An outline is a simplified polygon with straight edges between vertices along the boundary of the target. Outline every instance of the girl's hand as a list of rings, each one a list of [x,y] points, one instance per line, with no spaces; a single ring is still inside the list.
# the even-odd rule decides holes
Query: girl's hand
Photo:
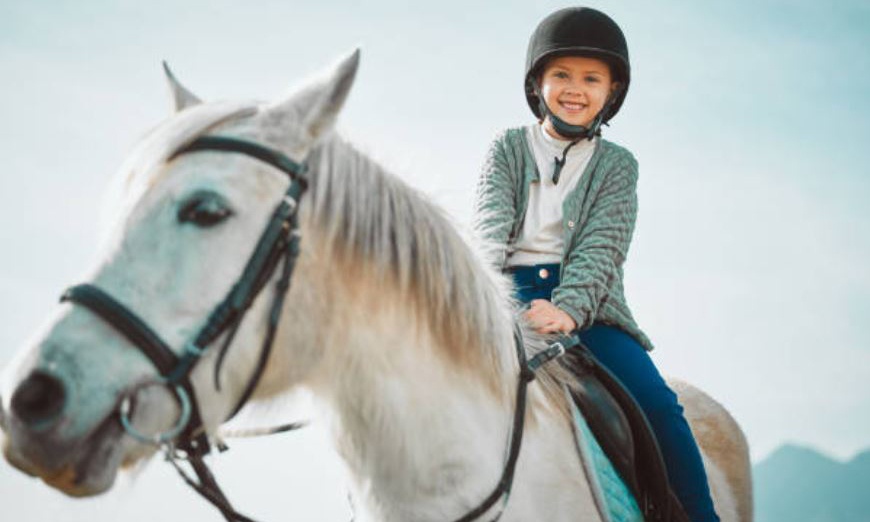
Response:
[[[556,332],[569,333],[577,327],[576,323],[572,317],[562,310],[546,300],[540,299],[536,299],[531,302],[529,310],[525,313],[525,317],[534,329],[539,333],[554,333]]]

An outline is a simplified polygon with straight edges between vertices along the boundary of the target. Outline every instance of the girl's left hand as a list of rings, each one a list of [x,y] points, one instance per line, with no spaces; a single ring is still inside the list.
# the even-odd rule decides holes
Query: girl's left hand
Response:
[[[569,333],[577,327],[576,323],[572,317],[562,310],[546,300],[540,299],[536,299],[531,302],[529,310],[525,313],[525,317],[534,329],[539,333],[554,333],[556,332]]]

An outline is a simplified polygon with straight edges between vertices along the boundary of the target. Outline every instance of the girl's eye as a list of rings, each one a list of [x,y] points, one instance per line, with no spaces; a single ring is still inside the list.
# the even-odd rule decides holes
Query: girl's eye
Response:
[[[554,75],[557,78],[562,79],[566,79],[570,76],[565,72],[555,72]]]
[[[206,228],[214,226],[223,221],[232,215],[232,211],[222,196],[212,191],[200,191],[195,193],[182,202],[179,208],[177,215],[178,222],[182,224],[189,223],[202,228]]]
[[[587,78],[586,76],[586,81],[592,83],[596,83],[599,81],[598,77],[592,76],[588,76]]]

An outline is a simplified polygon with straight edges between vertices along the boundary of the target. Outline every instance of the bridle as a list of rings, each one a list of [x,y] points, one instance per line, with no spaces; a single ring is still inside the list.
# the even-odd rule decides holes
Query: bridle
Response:
[[[160,376],[147,384],[165,386],[172,390],[179,404],[180,414],[175,426],[162,433],[150,436],[137,431],[130,419],[134,406],[131,393],[120,402],[119,420],[126,433],[137,440],[164,448],[168,459],[190,486],[219,509],[228,522],[254,522],[235,510],[221,490],[202,458],[212,450],[203,425],[190,374],[206,350],[222,335],[226,334],[217,359],[214,378],[216,387],[220,389],[218,374],[227,350],[246,312],[281,264],[281,270],[272,299],[266,332],[257,364],[241,396],[227,419],[232,418],[249,400],[261,378],[270,355],[284,300],[299,252],[298,203],[308,186],[305,163],[300,164],[278,151],[250,141],[229,137],[206,136],[198,138],[175,152],[169,160],[184,154],[202,151],[238,153],[257,159],[285,173],[290,178],[290,185],[274,211],[239,279],[220,303],[211,312],[206,323],[178,355],[134,312],[94,284],[80,284],[66,290],[61,299],[87,308],[121,333],[151,361]],[[559,342],[527,361],[520,332],[515,330],[515,345],[520,366],[509,454],[501,477],[493,492],[478,506],[454,522],[471,522],[484,514],[501,499],[504,505],[493,520],[498,520],[508,500],[522,440],[528,383],[534,379],[534,370],[547,361],[564,353],[564,347]],[[178,459],[188,460],[199,480],[195,481],[179,467]]]
[[[307,187],[306,166],[295,162],[280,152],[249,141],[226,137],[204,136],[179,149],[169,159],[199,151],[233,152],[250,156],[268,164],[287,174],[291,182],[283,197],[276,207],[240,277],[222,301],[212,310],[205,324],[191,342],[185,344],[180,357],[134,312],[95,285],[83,284],[70,287],[60,299],[85,306],[121,333],[151,361],[160,376],[155,383],[169,387],[177,397],[181,411],[175,426],[166,432],[152,436],[144,435],[134,428],[130,419],[132,404],[129,394],[120,404],[119,419],[126,432],[138,441],[165,447],[170,458],[183,453],[200,479],[197,485],[183,475],[186,481],[221,510],[228,521],[246,521],[250,520],[234,510],[217,485],[202,458],[211,451],[211,446],[202,424],[199,407],[190,378],[191,372],[207,348],[222,335],[226,334],[215,369],[215,384],[220,388],[217,376],[225,354],[246,312],[277,269],[282,264],[270,311],[267,330],[256,366],[243,392],[228,418],[234,417],[252,395],[263,373],[271,351],[283,303],[299,251],[299,241],[297,213],[299,200]]]

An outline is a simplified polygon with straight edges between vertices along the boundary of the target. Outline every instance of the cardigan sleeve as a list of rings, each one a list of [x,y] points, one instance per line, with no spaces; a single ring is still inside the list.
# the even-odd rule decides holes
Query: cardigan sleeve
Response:
[[[486,155],[476,190],[473,219],[473,227],[478,236],[484,240],[492,261],[499,268],[503,267],[507,256],[507,250],[516,214],[516,178],[518,174],[512,171],[505,145],[507,134],[507,130],[495,138]]]
[[[565,262],[560,285],[553,291],[552,302],[571,316],[579,329],[588,328],[595,320],[598,310],[615,278],[620,277],[620,272],[627,255],[635,225],[637,213],[637,191],[638,169],[636,159],[627,151],[617,162],[592,203],[589,215]]]

